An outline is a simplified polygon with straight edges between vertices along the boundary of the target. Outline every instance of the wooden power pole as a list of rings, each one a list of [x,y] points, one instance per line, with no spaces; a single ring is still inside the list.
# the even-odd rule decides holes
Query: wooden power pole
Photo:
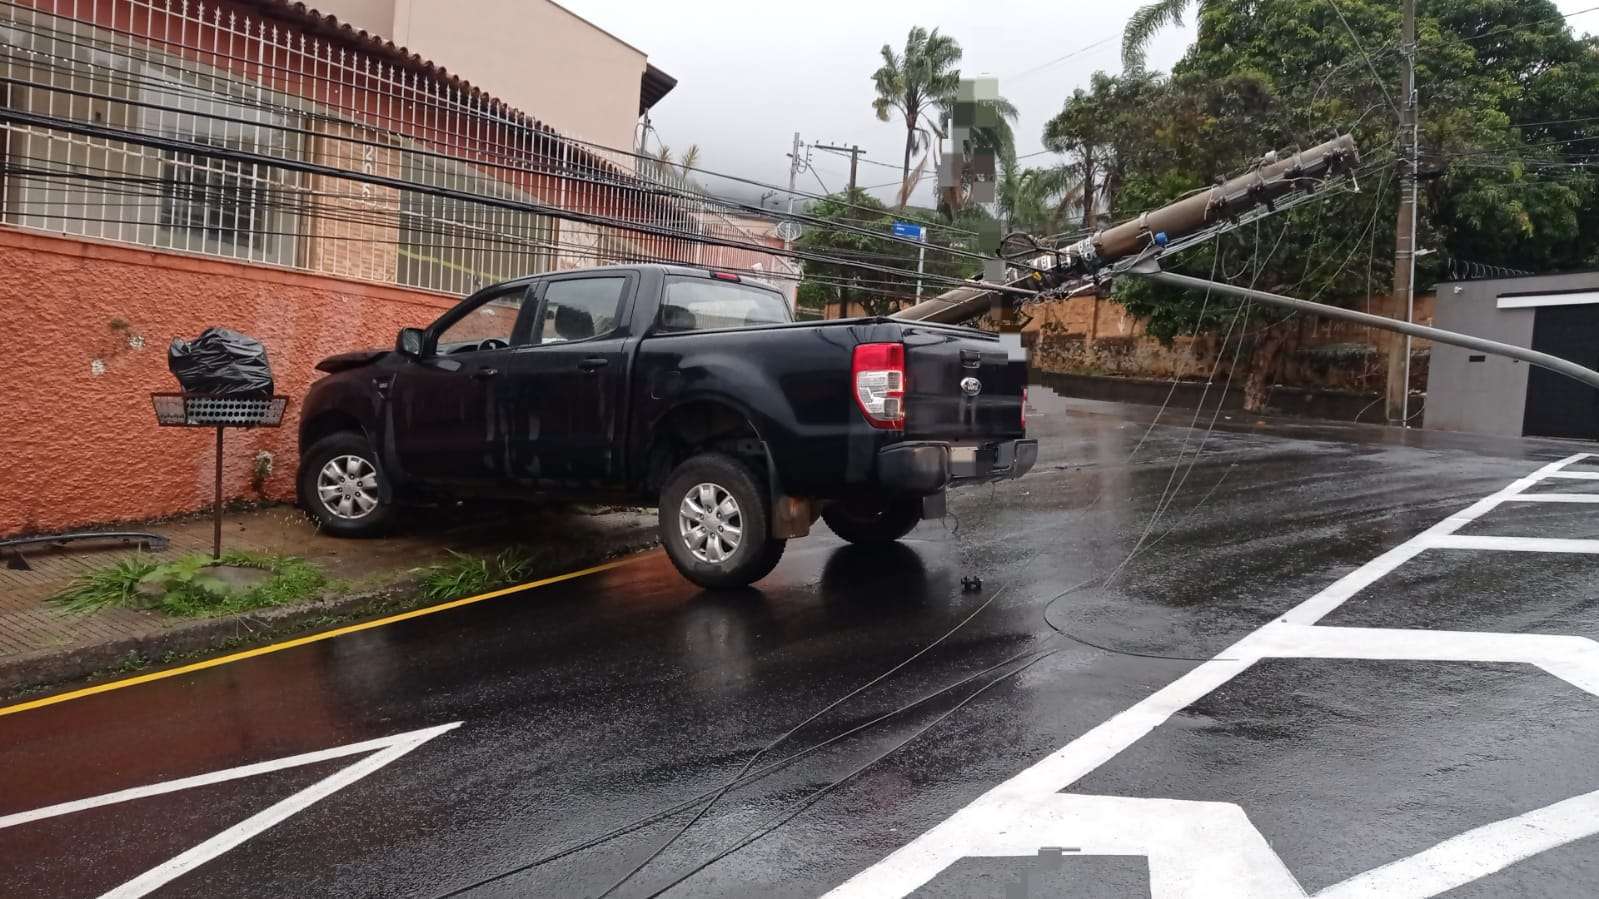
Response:
[[[1403,64],[1400,134],[1403,150],[1401,194],[1396,223],[1396,241],[1391,302],[1394,318],[1409,322],[1413,317],[1417,224],[1419,139],[1418,102],[1415,79],[1416,34],[1416,0],[1403,0],[1403,30],[1401,46]],[[1408,416],[1409,382],[1411,338],[1389,335],[1386,372],[1386,417],[1390,423],[1404,423]]]
[[[858,158],[864,151],[854,144],[848,147],[818,144],[811,145],[817,149],[848,153],[850,157],[850,172],[846,197],[852,197],[856,189],[857,181]]]

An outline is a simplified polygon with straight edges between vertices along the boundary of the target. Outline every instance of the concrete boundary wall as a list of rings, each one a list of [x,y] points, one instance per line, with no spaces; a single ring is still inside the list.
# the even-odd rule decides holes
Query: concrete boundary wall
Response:
[[[456,301],[454,297],[279,268],[0,227],[0,470],[0,536],[188,512],[208,506],[212,495],[212,431],[156,427],[148,394],[178,389],[167,368],[166,347],[174,337],[192,338],[208,325],[228,326],[264,341],[280,392],[293,398],[283,428],[229,432],[225,466],[225,497],[287,499],[293,497],[299,402],[318,375],[313,363],[338,351],[391,346],[398,328],[428,324]],[[273,471],[258,490],[253,483],[254,457],[262,450],[272,453]]]

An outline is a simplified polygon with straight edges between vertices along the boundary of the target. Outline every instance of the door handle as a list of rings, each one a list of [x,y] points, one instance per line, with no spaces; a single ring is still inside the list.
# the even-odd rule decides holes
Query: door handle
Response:
[[[579,370],[586,372],[594,372],[601,368],[606,367],[609,363],[609,359],[605,357],[588,357],[579,362],[578,366]]]
[[[475,380],[487,380],[499,375],[499,370],[491,367],[484,367],[474,371],[471,376]]]

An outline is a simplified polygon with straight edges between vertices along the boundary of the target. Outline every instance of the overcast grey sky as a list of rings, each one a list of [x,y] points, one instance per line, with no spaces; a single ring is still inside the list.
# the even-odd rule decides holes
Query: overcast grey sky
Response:
[[[958,39],[964,51],[963,75],[992,74],[999,78],[1000,92],[1019,107],[1018,153],[1039,150],[1041,129],[1073,89],[1085,85],[1094,70],[1119,71],[1119,34],[1129,14],[1146,0],[836,0],[781,4],[744,0],[690,0],[684,3],[644,3],[639,0],[557,0],[566,7],[646,52],[652,63],[678,79],[678,86],[655,109],[651,117],[660,136],[677,151],[694,142],[702,148],[702,166],[775,184],[786,183],[788,150],[796,129],[805,141],[860,146],[867,151],[859,179],[864,186],[897,182],[905,132],[900,121],[878,122],[871,109],[871,73],[878,67],[884,42],[901,49],[910,26],[936,27]],[[800,189],[837,191],[847,183],[848,159],[819,151],[813,154],[814,173],[801,173]],[[1165,70],[1178,58],[1194,37],[1191,18],[1184,28],[1161,33],[1150,52],[1150,65]],[[1574,18],[1578,30],[1599,30],[1599,12]],[[1563,12],[1572,13],[1593,5],[1589,0],[1557,0]],[[872,193],[889,200],[895,188],[883,187]],[[931,200],[925,184],[916,201]]]

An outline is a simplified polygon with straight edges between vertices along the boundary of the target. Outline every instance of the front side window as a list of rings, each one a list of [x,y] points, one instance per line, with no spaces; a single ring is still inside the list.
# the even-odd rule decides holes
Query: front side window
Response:
[[[661,312],[659,329],[665,331],[685,331],[748,327],[762,325],[787,323],[792,320],[785,300],[779,293],[736,282],[690,278],[676,278],[668,281]]]
[[[468,352],[506,347],[512,344],[515,326],[527,290],[524,285],[494,295],[451,324],[438,335],[436,352],[443,354]]]
[[[605,335],[616,329],[626,277],[610,276],[550,281],[545,288],[543,320],[539,328],[539,343],[544,344],[582,340]]]

